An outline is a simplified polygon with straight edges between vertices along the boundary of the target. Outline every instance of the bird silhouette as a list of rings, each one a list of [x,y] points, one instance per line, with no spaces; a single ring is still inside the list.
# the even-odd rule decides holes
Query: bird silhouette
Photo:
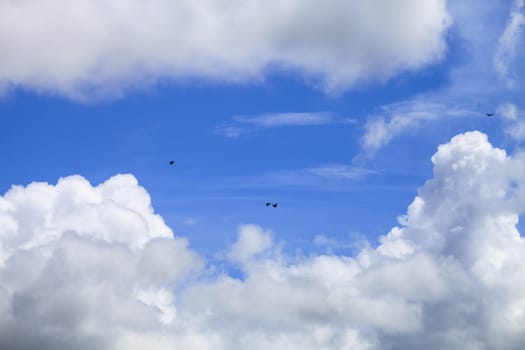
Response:
[[[168,162],[170,163],[168,164],[173,165],[174,164],[174,160],[172,160]]]
[[[487,118],[488,117],[491,117],[495,115],[495,113],[486,113]]]
[[[277,206],[277,203],[273,203],[272,206],[274,208],[278,207]]]
[[[266,203],[266,207],[270,206],[271,204],[272,203],[268,202]]]

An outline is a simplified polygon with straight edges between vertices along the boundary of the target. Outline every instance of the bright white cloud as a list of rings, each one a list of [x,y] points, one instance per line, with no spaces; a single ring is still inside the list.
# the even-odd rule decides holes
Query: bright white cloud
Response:
[[[0,349],[115,349],[121,331],[146,333],[167,327],[174,322],[176,315],[172,291],[203,264],[197,254],[188,249],[186,240],[173,237],[172,231],[152,209],[149,196],[132,175],[118,175],[95,187],[79,176],[64,177],[55,185],[44,183],[33,183],[26,187],[14,186],[0,200],[0,222],[7,224],[0,226],[0,341]]]
[[[328,3],[318,0],[219,1],[213,0],[191,1],[187,0],[117,1],[99,1],[79,0],[66,2],[55,0],[30,0],[20,1],[0,0],[0,86],[11,85],[62,94],[78,98],[95,95],[117,94],[127,87],[140,86],[160,78],[178,78],[198,77],[236,82],[261,78],[267,70],[278,68],[291,69],[304,74],[330,91],[345,89],[358,81],[374,79],[384,80],[401,71],[417,69],[442,58],[446,47],[444,34],[451,21],[444,0],[404,0],[393,2],[387,0],[351,1],[338,0]]]
[[[525,210],[525,159],[493,147],[482,132],[471,132],[454,137],[449,143],[441,145],[432,159],[435,174],[421,188],[397,226],[381,238],[378,246],[366,245],[354,256],[312,254],[307,257],[287,257],[274,245],[269,232],[255,225],[240,226],[238,241],[231,248],[229,256],[242,267],[243,279],[202,269],[202,259],[189,249],[185,241],[171,236],[171,232],[151,209],[149,197],[132,176],[119,175],[94,188],[81,177],[64,178],[56,186],[39,183],[11,189],[0,200],[0,241],[4,262],[0,268],[0,349],[86,349],[131,350],[148,348],[163,349],[367,349],[520,349],[525,339],[525,242],[515,226]]]

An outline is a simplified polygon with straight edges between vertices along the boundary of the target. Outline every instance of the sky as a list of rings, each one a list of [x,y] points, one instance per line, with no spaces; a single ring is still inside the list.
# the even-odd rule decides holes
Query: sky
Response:
[[[478,1],[414,0],[292,0],[112,1],[0,0],[0,345],[0,350],[65,349],[312,349],[522,349],[525,342],[525,243],[521,218],[525,210],[525,106],[523,96],[525,4],[523,0]]]

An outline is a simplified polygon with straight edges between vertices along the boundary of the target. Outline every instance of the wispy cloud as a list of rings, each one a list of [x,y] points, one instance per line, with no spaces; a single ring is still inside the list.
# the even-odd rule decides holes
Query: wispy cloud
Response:
[[[410,130],[418,128],[423,122],[430,121],[446,116],[451,117],[460,117],[475,113],[467,109],[460,107],[451,107],[444,104],[424,101],[414,100],[383,106],[380,113],[369,117],[365,126],[365,131],[361,140],[362,151],[368,156],[373,154],[386,145],[395,137]]]
[[[515,61],[517,54],[517,48],[520,41],[522,32],[525,25],[525,15],[523,11],[525,6],[525,0],[516,0],[510,14],[508,23],[499,39],[497,50],[494,59],[494,64],[497,71],[501,78],[505,79],[508,87],[512,87],[514,83],[513,79],[509,75],[509,66]]]
[[[353,124],[357,122],[355,119],[336,118],[332,113],[326,112],[289,112],[285,113],[269,113],[251,116],[233,116],[230,122],[215,129],[217,133],[230,138],[236,138],[264,129],[283,127],[292,127],[317,126],[335,124]]]
[[[356,184],[368,176],[379,174],[379,171],[359,165],[347,164],[327,164],[318,166],[293,169],[285,169],[270,171],[263,173],[225,179],[221,186],[231,189],[244,189],[249,188],[253,189],[270,188],[287,188],[304,189],[320,191],[335,191],[354,190]]]
[[[340,179],[352,179],[356,180],[364,177],[371,174],[377,173],[377,171],[370,169],[356,166],[352,165],[340,164],[333,164],[324,166],[312,168],[308,168],[307,172],[314,175],[325,178]]]
[[[524,111],[520,111],[516,105],[511,103],[505,103],[498,106],[497,111],[498,115],[503,119],[504,123],[504,130],[505,134],[515,141],[521,142],[525,141],[525,115]]]
[[[199,223],[199,219],[193,217],[189,217],[184,220],[184,224],[187,226],[194,226],[198,224]]]
[[[234,116],[232,119],[238,123],[252,125],[257,127],[266,128],[285,126],[300,126],[323,125],[332,123],[334,119],[331,114],[323,112],[317,112],[315,113],[287,113],[265,114],[254,116]]]
[[[363,249],[369,248],[370,245],[366,238],[361,235],[357,234],[353,234],[343,240],[332,237],[327,236],[324,234],[319,234],[314,237],[313,244],[316,246],[323,249],[330,254],[334,254],[334,252],[349,251],[358,252]]]

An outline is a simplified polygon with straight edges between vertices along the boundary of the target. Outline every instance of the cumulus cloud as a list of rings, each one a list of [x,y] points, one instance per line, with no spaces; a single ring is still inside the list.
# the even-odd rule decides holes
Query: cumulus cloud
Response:
[[[193,77],[237,82],[262,78],[267,70],[277,67],[298,71],[330,91],[345,89],[358,81],[373,79],[384,80],[401,71],[418,69],[441,58],[446,50],[444,35],[451,21],[444,0],[404,0],[393,3],[387,0],[361,1],[333,0],[328,7],[325,1],[314,0],[226,1],[153,0],[149,1],[98,1],[78,0],[71,2],[35,0],[17,1],[1,0],[0,8],[0,86],[20,86],[41,91],[47,91],[79,98],[92,95],[117,94],[127,87],[137,86],[162,78],[177,79]]]
[[[118,175],[95,187],[79,175],[63,178],[55,185],[44,183],[33,183],[26,187],[14,186],[0,200],[0,310],[0,349],[116,349],[121,331],[146,333],[173,323],[176,313],[172,291],[195,271],[202,268],[203,262],[197,254],[188,249],[186,240],[173,237],[172,231],[152,209],[149,196],[132,175]]]
[[[241,278],[213,269],[203,269],[203,259],[188,248],[186,241],[175,237],[151,208],[148,196],[132,176],[119,175],[94,188],[81,177],[64,178],[56,185],[38,183],[11,189],[0,199],[0,238],[3,260],[0,270],[0,348],[5,349],[159,349],[408,349],[521,349],[525,339],[525,242],[516,226],[525,209],[525,159],[492,146],[481,132],[469,132],[455,137],[448,143],[440,146],[433,157],[433,177],[423,185],[397,226],[380,238],[378,244],[364,244],[356,255],[313,254],[309,256],[287,256],[279,252],[269,231],[254,225],[240,226],[238,241],[230,248],[229,259],[243,268]]]

